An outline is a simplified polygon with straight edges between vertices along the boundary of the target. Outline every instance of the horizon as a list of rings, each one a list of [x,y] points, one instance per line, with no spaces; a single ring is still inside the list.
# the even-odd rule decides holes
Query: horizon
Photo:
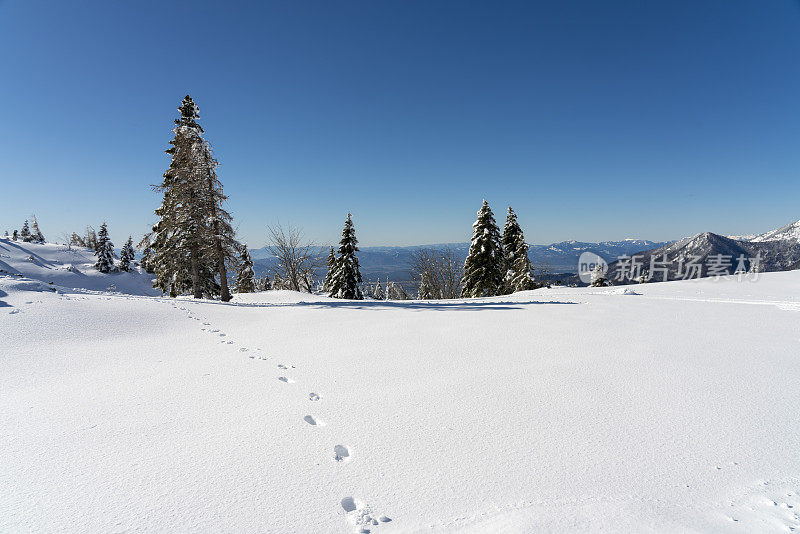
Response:
[[[351,211],[361,247],[390,247],[467,242],[482,198],[487,198],[501,227],[509,204],[515,208],[529,244],[634,240],[670,241],[708,231],[724,235],[760,234],[800,219],[795,200],[800,195],[798,133],[800,74],[792,67],[800,50],[798,2],[643,5],[636,3],[554,5],[519,3],[497,6],[415,2],[378,5],[363,3],[217,7],[209,3],[67,4],[0,1],[0,56],[6,69],[0,125],[4,205],[0,231],[17,229],[34,212],[48,241],[108,221],[111,238],[119,247],[130,233],[137,242],[154,221],[160,197],[150,189],[169,165],[166,150],[180,99],[188,92],[200,106],[200,122],[221,164],[219,172],[240,239],[253,249],[264,246],[267,226],[282,221],[302,228],[310,242],[337,244],[346,212]],[[195,49],[181,56],[181,45],[191,39]]]

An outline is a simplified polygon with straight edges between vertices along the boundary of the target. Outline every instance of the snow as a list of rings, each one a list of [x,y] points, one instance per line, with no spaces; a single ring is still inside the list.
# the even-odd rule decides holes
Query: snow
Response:
[[[91,250],[83,247],[61,245],[52,243],[38,244],[15,241],[8,238],[0,238],[0,275],[6,274],[17,275],[71,289],[81,289],[93,291],[108,291],[112,285],[112,291],[137,295],[157,295],[161,293],[151,287],[153,276],[145,273],[137,267],[128,272],[121,272],[104,274],[97,271],[94,266],[97,259]]]
[[[800,242],[800,220],[797,220],[782,227],[759,235],[750,240],[754,242],[759,242],[779,240],[787,240]]]
[[[69,290],[49,283],[0,273],[0,531],[114,532],[123,530],[372,533],[415,532],[783,532],[800,527],[800,271],[759,274],[756,282],[731,277],[636,285],[634,297],[615,288],[550,288],[495,298],[447,301],[344,301],[286,291],[238,295],[229,303]],[[42,244],[38,260],[69,284],[77,283],[51,263],[59,249]],[[20,270],[27,265],[3,241],[2,260]]]

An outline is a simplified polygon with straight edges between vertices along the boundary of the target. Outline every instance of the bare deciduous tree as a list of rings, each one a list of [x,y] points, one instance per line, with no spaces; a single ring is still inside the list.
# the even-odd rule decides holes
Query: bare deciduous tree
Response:
[[[423,279],[423,273],[429,290],[433,298],[440,299],[452,299],[460,297],[461,283],[463,275],[463,263],[459,261],[453,249],[447,248],[442,250],[428,249],[418,249],[412,254],[411,261],[412,270],[418,281]]]
[[[313,292],[313,281],[316,270],[324,264],[324,258],[315,253],[313,243],[304,243],[302,231],[290,225],[285,227],[280,224],[268,227],[269,252],[277,259],[277,264],[274,269],[274,287],[279,285],[283,288],[298,291]]]

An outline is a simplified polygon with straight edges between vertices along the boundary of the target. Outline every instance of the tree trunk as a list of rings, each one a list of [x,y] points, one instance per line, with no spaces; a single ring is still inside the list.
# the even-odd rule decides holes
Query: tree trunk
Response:
[[[202,298],[202,288],[200,283],[200,279],[199,264],[196,252],[192,252],[190,256],[191,260],[191,272],[193,293],[193,297],[197,299]]]
[[[229,290],[227,277],[227,273],[225,265],[225,260],[221,243],[218,237],[216,240],[217,260],[217,267],[220,277],[221,301],[226,302],[230,301],[232,297]],[[214,225],[217,226],[216,220]]]

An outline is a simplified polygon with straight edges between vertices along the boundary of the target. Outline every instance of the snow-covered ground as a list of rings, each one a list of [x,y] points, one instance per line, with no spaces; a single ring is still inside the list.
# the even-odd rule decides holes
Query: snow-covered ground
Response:
[[[0,274],[20,275],[26,278],[69,288],[76,288],[97,291],[108,291],[139,295],[159,295],[160,293],[152,288],[152,276],[135,267],[129,272],[120,272],[105,274],[99,272],[93,267],[97,259],[90,249],[51,243],[43,244],[27,243],[0,237]]]
[[[71,291],[13,276],[0,275],[0,531],[113,532],[139,530],[198,532],[443,532],[786,532],[800,524],[800,271],[762,274],[757,282],[708,279],[603,289],[554,288],[489,299],[433,302],[351,302],[288,292],[239,295],[230,303]]]

